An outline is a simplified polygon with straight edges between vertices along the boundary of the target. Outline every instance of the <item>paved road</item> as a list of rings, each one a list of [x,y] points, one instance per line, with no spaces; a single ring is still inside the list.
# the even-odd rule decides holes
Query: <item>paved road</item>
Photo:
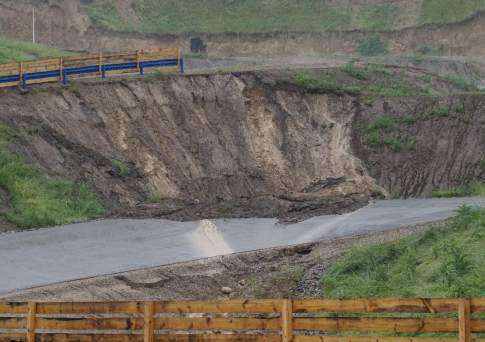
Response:
[[[26,288],[99,275],[119,272],[230,253],[313,241],[372,231],[379,231],[394,228],[398,226],[428,222],[449,217],[458,206],[465,204],[485,206],[485,197],[477,198],[379,201],[355,212],[339,216],[326,216],[316,217],[294,225],[279,225],[275,219],[236,219],[189,222],[175,222],[164,220],[105,220],[25,232],[0,235],[0,293]]]

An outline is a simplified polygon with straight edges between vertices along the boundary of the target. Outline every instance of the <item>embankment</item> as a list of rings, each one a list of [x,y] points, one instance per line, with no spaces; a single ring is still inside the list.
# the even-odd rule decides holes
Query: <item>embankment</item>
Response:
[[[484,94],[434,96],[367,96],[350,88],[325,87],[311,90],[293,79],[299,75],[283,72],[237,73],[220,75],[170,76],[123,80],[74,82],[69,88],[52,85],[33,87],[27,95],[21,95],[15,88],[0,91],[0,122],[16,134],[9,147],[50,176],[86,183],[97,192],[112,216],[135,217],[162,217],[181,220],[220,217],[278,217],[289,220],[297,220],[316,215],[348,212],[364,205],[373,197],[388,193],[397,197],[429,195],[432,190],[485,179],[485,117],[483,109]],[[376,70],[375,74],[397,84],[395,71]],[[405,76],[407,82],[421,80],[423,75],[413,70]],[[443,81],[434,88],[449,91],[450,83]],[[342,77],[353,82],[347,73],[340,71],[331,77]],[[388,90],[380,83],[380,92]],[[369,90],[377,85],[367,84]],[[395,88],[394,92],[407,90]]]

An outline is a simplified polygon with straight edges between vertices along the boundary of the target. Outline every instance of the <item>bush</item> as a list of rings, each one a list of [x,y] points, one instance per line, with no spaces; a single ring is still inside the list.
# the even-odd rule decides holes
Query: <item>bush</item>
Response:
[[[369,34],[362,39],[359,43],[357,50],[358,53],[363,56],[375,56],[387,54],[388,52],[387,44],[383,42],[379,34]]]
[[[125,163],[125,162],[118,160],[115,159],[111,160],[112,165],[118,175],[122,177],[127,177],[131,173],[131,169],[128,164]]]

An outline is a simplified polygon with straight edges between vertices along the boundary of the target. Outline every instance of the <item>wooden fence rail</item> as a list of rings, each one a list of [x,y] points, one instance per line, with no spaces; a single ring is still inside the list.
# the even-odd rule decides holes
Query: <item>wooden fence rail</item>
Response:
[[[374,299],[370,300],[258,300],[139,302],[48,303],[0,303],[0,341],[53,342],[67,341],[94,342],[127,341],[153,342],[158,341],[194,342],[199,341],[216,341],[341,342],[485,342],[480,336],[485,332],[485,299]]]
[[[52,82],[60,81],[67,85],[70,78],[91,77],[100,77],[104,79],[107,75],[127,73],[139,73],[143,75],[146,70],[153,70],[158,68],[171,67],[175,67],[179,69],[182,74],[184,71],[184,63],[179,49],[160,49],[132,51],[104,54],[103,53],[87,55],[55,58],[6,64],[0,64],[0,88],[5,87],[19,86],[23,89],[29,84]]]

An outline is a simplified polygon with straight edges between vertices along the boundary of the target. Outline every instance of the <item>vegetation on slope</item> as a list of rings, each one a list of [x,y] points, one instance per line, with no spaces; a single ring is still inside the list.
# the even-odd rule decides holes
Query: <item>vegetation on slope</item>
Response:
[[[333,298],[400,297],[485,297],[485,273],[483,267],[485,260],[485,209],[462,206],[453,218],[446,223],[436,225],[427,231],[392,242],[386,242],[353,249],[340,259],[322,278],[322,293],[324,297]]]
[[[48,47],[40,44],[35,44],[28,42],[4,39],[0,39],[0,63],[6,63],[36,59],[52,57],[57,56],[63,56],[68,54],[67,52],[57,49]]]
[[[468,184],[461,186],[453,188],[442,190],[444,189],[437,189],[432,192],[432,197],[439,198],[465,197],[472,196],[485,196],[485,183],[481,182],[476,182],[474,183]]]
[[[424,0],[422,4],[421,13],[419,19],[419,23],[424,24],[441,23],[458,22],[472,16],[477,12],[485,9],[485,0],[463,0],[459,1],[453,0]]]
[[[447,23],[461,21],[485,8],[485,0],[422,0],[418,3],[419,9],[417,14],[405,4],[380,2],[351,5],[319,0],[302,0],[298,1],[278,0],[247,0],[243,1],[223,0],[144,0],[133,2],[134,15],[119,12],[115,0],[93,0],[87,6],[87,10],[94,24],[100,29],[116,31],[137,31],[147,33],[217,32],[254,32],[293,31],[316,32],[332,30],[385,30],[430,23]]]
[[[0,186],[9,193],[12,210],[5,215],[6,219],[20,228],[30,228],[80,222],[95,218],[101,215],[104,211],[94,194],[84,185],[62,180],[48,178],[29,165],[21,158],[9,151],[8,144],[14,136],[14,132],[7,127],[0,124]]]

